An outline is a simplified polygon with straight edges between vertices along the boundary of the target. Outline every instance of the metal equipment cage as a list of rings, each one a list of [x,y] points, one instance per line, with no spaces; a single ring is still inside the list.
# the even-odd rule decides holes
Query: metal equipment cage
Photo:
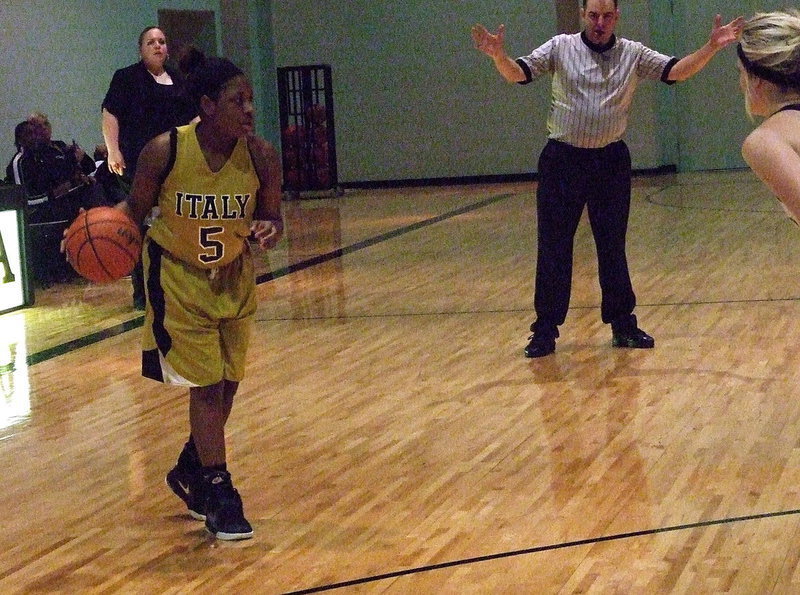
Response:
[[[284,192],[296,197],[302,192],[313,191],[334,190],[337,195],[342,194],[338,183],[331,65],[304,65],[306,66],[278,67],[278,83]]]

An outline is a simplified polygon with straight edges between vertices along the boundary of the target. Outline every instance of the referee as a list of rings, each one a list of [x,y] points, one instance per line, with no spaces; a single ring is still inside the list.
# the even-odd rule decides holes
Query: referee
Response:
[[[625,253],[625,243],[631,195],[631,158],[623,138],[634,91],[640,79],[660,80],[668,84],[687,79],[701,70],[719,50],[737,39],[743,24],[742,16],[722,27],[720,14],[715,17],[709,41],[693,53],[679,60],[655,51],[638,42],[616,37],[614,31],[620,16],[617,0],[583,0],[581,14],[585,27],[581,33],[556,35],[529,55],[513,60],[504,49],[504,24],[492,35],[480,23],[471,29],[476,48],[491,57],[496,68],[508,82],[526,84],[546,73],[552,74],[552,99],[548,122],[548,141],[538,161],[539,184],[537,189],[538,249],[534,304],[537,318],[531,326],[532,334],[524,352],[529,359],[553,354],[559,326],[565,321],[570,299],[574,236],[585,205],[597,248],[600,287],[602,292],[601,319],[612,326],[612,343],[615,347],[652,348],[655,340],[639,328],[633,311],[636,304]]]

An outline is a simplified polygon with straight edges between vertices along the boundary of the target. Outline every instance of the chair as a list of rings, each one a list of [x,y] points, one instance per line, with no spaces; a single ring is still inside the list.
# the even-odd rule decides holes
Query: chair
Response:
[[[28,198],[28,227],[31,249],[29,253],[29,265],[34,284],[39,288],[47,288],[54,284],[69,281],[77,276],[61,252],[60,247],[64,232],[71,223],[71,219],[65,218],[63,213],[55,213],[50,204],[50,200],[47,195]]]

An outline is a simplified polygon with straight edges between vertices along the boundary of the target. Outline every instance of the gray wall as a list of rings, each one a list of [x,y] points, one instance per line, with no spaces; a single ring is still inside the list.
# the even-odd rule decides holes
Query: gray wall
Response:
[[[0,79],[3,88],[0,115],[0,157],[5,165],[13,153],[13,127],[35,109],[50,114],[56,139],[76,140],[88,149],[101,142],[99,106],[114,70],[137,60],[136,35],[145,26],[157,22],[158,9],[215,10],[220,52],[249,67],[260,108],[258,129],[273,142],[278,142],[275,66],[326,63],[332,65],[339,174],[341,182],[395,180],[523,173],[535,170],[537,154],[545,141],[545,123],[549,100],[549,80],[544,78],[525,87],[503,83],[488,59],[472,47],[470,25],[480,21],[492,30],[501,22],[507,25],[507,46],[512,55],[525,54],[557,32],[556,2],[542,0],[389,2],[385,0],[135,0],[5,0],[0,3]],[[745,116],[736,82],[735,51],[728,47],[695,79],[671,87],[658,83],[644,83],[637,94],[627,136],[637,169],[674,163],[684,170],[741,167],[740,142],[753,125]],[[623,0],[619,33],[670,54],[683,55],[706,42],[715,11],[730,17],[781,6],[778,2],[661,0]],[[564,0],[558,0],[563,22]]]

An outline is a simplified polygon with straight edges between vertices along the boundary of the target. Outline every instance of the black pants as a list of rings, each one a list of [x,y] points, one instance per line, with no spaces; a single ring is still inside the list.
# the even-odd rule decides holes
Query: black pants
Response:
[[[142,265],[141,256],[131,271],[132,291],[133,306],[139,309],[144,309],[146,297],[145,295],[144,276]],[[126,169],[123,175],[113,174],[116,188],[114,192],[114,199],[118,202],[125,200],[130,194],[135,173],[134,163],[130,163]],[[147,231],[147,226],[141,224],[140,229],[141,236],[143,239]],[[126,159],[127,162],[134,162],[130,159]]]
[[[625,250],[631,195],[631,165],[630,154],[624,142],[619,141],[599,149],[584,149],[550,140],[541,153],[538,166],[539,182],[537,193],[538,249],[534,302],[537,319],[531,330],[558,335],[556,327],[565,321],[570,299],[573,263],[574,237],[585,205],[596,245],[602,298],[601,315],[603,322],[609,323],[631,315],[637,301],[632,288]]]

